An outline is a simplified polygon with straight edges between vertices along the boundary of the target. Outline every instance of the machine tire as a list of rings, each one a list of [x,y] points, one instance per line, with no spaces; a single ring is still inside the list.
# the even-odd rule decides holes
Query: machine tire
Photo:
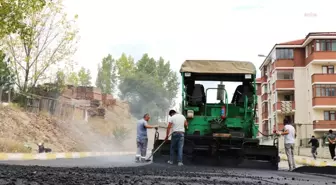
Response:
[[[279,168],[280,158],[278,155],[271,163],[271,169],[274,170],[278,170]]]

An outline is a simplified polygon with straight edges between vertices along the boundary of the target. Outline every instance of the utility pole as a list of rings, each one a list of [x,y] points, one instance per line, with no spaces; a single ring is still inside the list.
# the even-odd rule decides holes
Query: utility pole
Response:
[[[300,148],[302,147],[300,147],[302,139],[301,129],[302,123],[299,123],[295,125],[299,125],[298,126],[297,132],[299,136],[299,141],[298,152],[299,157],[300,155]]]

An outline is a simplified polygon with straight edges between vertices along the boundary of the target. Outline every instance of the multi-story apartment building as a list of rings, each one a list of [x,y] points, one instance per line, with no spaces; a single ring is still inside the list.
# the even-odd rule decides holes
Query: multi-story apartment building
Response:
[[[310,33],[303,39],[277,44],[275,45],[266,57],[259,69],[261,70],[261,75],[259,88],[260,94],[259,99],[259,129],[265,134],[270,133],[274,130],[282,130],[284,121],[289,121],[295,123],[300,138],[307,138],[313,135],[320,136],[330,129],[336,129],[336,121],[335,117],[336,105],[336,75],[335,71],[336,61],[336,32],[319,32],[317,33]]]

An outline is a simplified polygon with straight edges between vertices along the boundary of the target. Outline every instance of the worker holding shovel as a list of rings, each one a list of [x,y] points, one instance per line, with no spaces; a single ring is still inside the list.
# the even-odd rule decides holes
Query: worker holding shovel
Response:
[[[165,140],[167,140],[170,135],[170,129],[172,129],[171,140],[170,155],[170,159],[167,164],[173,164],[173,161],[175,150],[176,147],[178,152],[177,155],[178,166],[183,166],[182,159],[183,155],[184,137],[185,129],[188,125],[186,118],[181,114],[177,114],[175,110],[170,110],[169,113],[170,117],[166,134],[166,136]]]
[[[146,113],[143,117],[143,118],[137,121],[137,140],[136,138],[137,145],[136,162],[144,162],[146,161],[147,147],[148,143],[147,130],[149,128],[158,128],[158,126],[156,125],[152,126],[148,124],[150,117],[148,113]]]

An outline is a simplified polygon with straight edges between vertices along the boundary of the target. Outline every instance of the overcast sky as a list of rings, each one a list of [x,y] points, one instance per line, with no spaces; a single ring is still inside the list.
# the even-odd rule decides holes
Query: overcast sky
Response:
[[[97,65],[103,57],[110,53],[117,58],[124,52],[133,56],[138,60],[144,52],[155,58],[161,56],[170,61],[174,69],[178,71],[183,61],[187,59],[227,59],[252,61],[258,69],[264,58],[258,58],[258,54],[267,54],[274,44],[303,38],[310,32],[323,31],[336,31],[336,22],[335,0],[229,0],[172,0],[166,1],[158,0],[64,0],[68,14],[78,14],[81,40],[75,59],[81,66],[91,69],[94,83],[97,72]],[[312,17],[304,16],[309,13],[317,15]],[[230,92],[234,91],[231,86]]]

